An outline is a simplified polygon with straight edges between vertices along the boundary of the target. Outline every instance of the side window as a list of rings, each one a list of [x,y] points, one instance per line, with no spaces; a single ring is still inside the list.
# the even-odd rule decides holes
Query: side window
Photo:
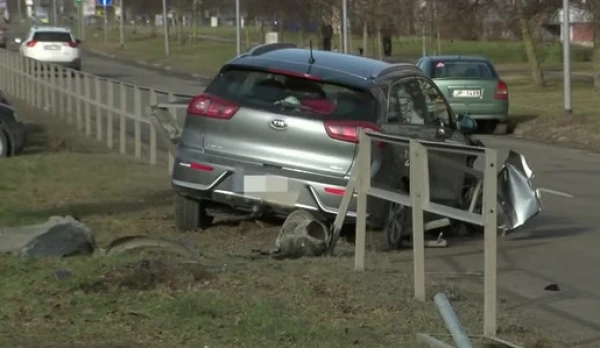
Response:
[[[389,88],[388,96],[387,123],[405,123],[409,124],[438,126],[442,124],[447,127],[451,126],[450,113],[444,101],[443,97],[428,80],[420,78],[408,78],[398,81]]]
[[[446,104],[444,96],[437,89],[433,82],[421,78],[419,81],[427,103],[427,114],[426,119],[439,125],[452,128],[454,124],[454,122],[451,111]]]

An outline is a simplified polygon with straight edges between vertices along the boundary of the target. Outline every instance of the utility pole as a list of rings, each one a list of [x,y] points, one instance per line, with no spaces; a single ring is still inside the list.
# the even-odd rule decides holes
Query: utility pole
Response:
[[[58,0],[53,0],[52,4],[53,6],[53,22],[55,26],[59,26],[58,18],[57,1]]]
[[[79,16],[80,39],[83,40],[85,39],[85,26],[84,5],[86,0],[83,0],[77,4],[79,4],[79,13],[78,18]]]
[[[108,40],[108,27],[107,8],[107,1],[109,0],[103,0],[103,6],[104,24],[104,44],[106,44]]]
[[[124,1],[126,0],[120,0],[120,21],[119,25],[120,43],[120,47],[125,49],[124,32],[125,10],[124,5]]]
[[[162,0],[163,12],[163,21],[164,41],[164,47],[166,57],[170,56],[169,41],[168,25],[167,10],[167,5],[166,0]]]
[[[563,0],[563,57],[564,87],[564,109],[566,117],[572,115],[572,101],[571,78],[571,66],[570,43],[570,11],[569,0]]]
[[[240,4],[240,0],[235,0],[235,4],[236,22],[236,50],[238,57],[241,53],[241,25]]]
[[[343,46],[343,53],[347,54],[348,52],[348,33],[347,12],[347,6],[348,8],[347,0],[342,0],[342,24]]]

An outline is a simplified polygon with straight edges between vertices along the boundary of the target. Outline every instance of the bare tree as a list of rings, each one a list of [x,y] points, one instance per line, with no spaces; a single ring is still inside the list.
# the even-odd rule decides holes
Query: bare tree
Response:
[[[593,63],[594,85],[595,89],[600,90],[600,0],[592,0],[588,2],[593,16],[593,37],[594,35]]]

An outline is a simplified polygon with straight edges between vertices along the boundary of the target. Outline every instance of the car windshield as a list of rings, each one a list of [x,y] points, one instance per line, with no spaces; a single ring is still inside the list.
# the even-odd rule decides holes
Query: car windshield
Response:
[[[370,92],[308,78],[286,75],[288,74],[235,68],[223,72],[205,92],[233,101],[243,106],[273,112],[297,116],[314,117],[328,120],[375,121],[377,117],[377,102]]]
[[[71,35],[69,33],[63,32],[47,32],[39,31],[41,32],[36,32],[33,37],[33,41],[42,42],[68,42],[72,41]]]
[[[497,78],[496,73],[489,63],[481,61],[437,61],[433,63],[433,74],[432,78],[447,78],[470,79],[493,79]]]

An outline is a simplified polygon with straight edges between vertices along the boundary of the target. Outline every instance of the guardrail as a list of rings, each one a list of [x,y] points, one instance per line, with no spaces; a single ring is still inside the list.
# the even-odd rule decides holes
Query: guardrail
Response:
[[[355,271],[365,271],[367,207],[367,197],[371,196],[412,208],[412,239],[414,274],[414,290],[416,299],[424,301],[426,296],[425,285],[425,234],[424,211],[452,219],[484,227],[484,334],[491,336],[496,335],[497,289],[496,282],[497,272],[497,152],[492,149],[475,147],[451,143],[426,141],[380,133],[369,130],[361,130],[359,137],[359,145],[356,169],[352,174],[341,202],[333,227],[331,249],[332,253],[338,239],[352,200],[356,195]],[[447,153],[476,156],[483,156],[485,163],[482,172],[465,166],[464,171],[479,178],[482,189],[482,214],[475,213],[472,209],[464,210],[432,202],[430,195],[429,151],[437,151]],[[395,192],[371,186],[371,141],[383,142],[406,147],[409,153],[409,193]],[[479,191],[472,196],[473,201],[479,199]]]
[[[157,141],[157,128],[147,116],[146,105],[155,105],[160,103],[186,101],[194,96],[167,92],[139,86],[70,69],[59,65],[47,64],[28,58],[7,50],[0,50],[0,88],[13,97],[25,100],[33,107],[41,109],[50,110],[60,116],[62,120],[100,141],[105,142],[108,148],[117,150],[123,154],[130,154],[153,165],[167,164],[171,169],[173,161],[172,155],[168,152],[166,144]],[[183,123],[184,108],[172,108],[171,113],[177,117],[179,123]]]

